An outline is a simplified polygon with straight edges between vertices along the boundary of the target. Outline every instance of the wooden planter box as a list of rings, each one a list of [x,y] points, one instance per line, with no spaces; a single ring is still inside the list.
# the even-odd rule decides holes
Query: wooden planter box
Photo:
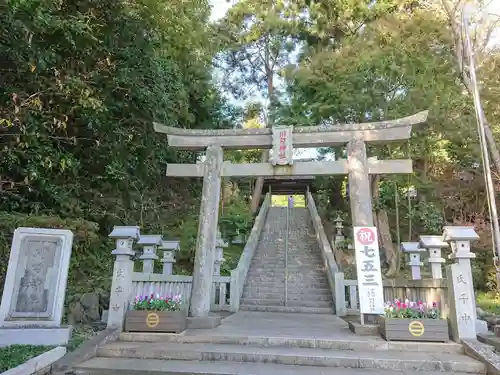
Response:
[[[137,311],[133,310],[126,313],[125,322],[125,330],[131,332],[168,332],[179,333],[183,331],[187,328],[187,319],[185,311]]]
[[[382,316],[379,317],[380,333],[383,338],[388,341],[418,341],[441,342],[449,342],[449,331],[447,319],[420,319],[403,319],[389,318]]]

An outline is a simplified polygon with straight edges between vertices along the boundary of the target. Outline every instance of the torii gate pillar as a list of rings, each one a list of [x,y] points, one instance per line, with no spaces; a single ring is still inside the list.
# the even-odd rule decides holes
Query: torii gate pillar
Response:
[[[364,141],[360,139],[355,139],[348,142],[347,149],[349,170],[348,175],[350,203],[351,208],[352,222],[352,226],[374,226],[371,194],[370,190],[369,167],[366,150],[366,146]]]
[[[207,321],[202,323],[203,319],[199,319],[197,323],[195,318],[208,318],[210,314],[211,295],[213,275],[214,258],[215,254],[217,228],[221,187],[221,176],[223,161],[223,151],[220,145],[206,147],[206,159],[204,163],[204,172],[202,196],[199,220],[199,226],[196,244],[196,250],[194,262],[192,289],[189,312],[191,328],[204,328],[200,325],[207,325]],[[209,326],[214,324],[208,323]]]

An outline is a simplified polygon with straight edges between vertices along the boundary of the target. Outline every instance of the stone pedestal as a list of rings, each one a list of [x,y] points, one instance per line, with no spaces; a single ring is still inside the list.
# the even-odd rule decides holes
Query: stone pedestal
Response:
[[[420,247],[418,242],[401,242],[401,250],[409,255],[409,260],[407,264],[411,267],[412,275],[412,280],[421,280],[421,267],[423,264],[420,257],[421,253],[425,252],[427,250]]]
[[[443,239],[451,245],[452,252],[449,256],[455,263],[447,267],[448,292],[450,307],[450,319],[452,336],[455,341],[459,342],[465,339],[476,339],[477,333],[476,327],[477,323],[475,298],[470,260],[476,257],[470,250],[470,245],[472,240],[477,240],[479,237],[472,227],[444,227]]]
[[[111,253],[116,256],[113,269],[113,275],[107,325],[108,328],[115,328],[122,329],[125,315],[128,308],[132,285],[132,277],[134,265],[132,259],[134,252],[132,248],[134,241],[139,238],[140,234],[139,227],[135,226],[115,226],[109,237],[116,239],[116,249]]]
[[[197,317],[201,318],[209,316],[211,300],[211,293],[213,281],[213,271],[215,250],[221,186],[221,174],[223,162],[223,152],[221,146],[208,146],[206,153],[206,158],[204,164],[204,177],[199,222],[199,226],[194,263],[192,288],[189,313],[190,317]]]
[[[162,242],[162,235],[141,235],[137,244],[143,246],[143,253],[140,257],[141,260],[143,260],[143,273],[154,273],[154,262],[159,258],[156,254],[157,248]]]
[[[442,256],[442,249],[450,247],[447,243],[442,240],[442,236],[420,236],[420,242],[421,246],[427,249],[429,253],[429,257],[428,261],[430,266],[433,279],[443,279],[442,266],[445,262],[445,260]]]
[[[175,252],[180,251],[180,241],[176,240],[163,240],[161,245],[160,245],[159,249],[163,251],[163,256],[161,260],[163,264],[163,272],[162,270],[163,275],[171,275],[173,272],[173,266],[176,262],[175,257]]]

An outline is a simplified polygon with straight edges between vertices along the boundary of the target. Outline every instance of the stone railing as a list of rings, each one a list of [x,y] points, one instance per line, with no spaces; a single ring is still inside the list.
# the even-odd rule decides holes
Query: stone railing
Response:
[[[135,272],[132,276],[132,285],[131,300],[138,296],[144,296],[153,294],[163,296],[180,296],[181,302],[188,312],[190,299],[192,283],[192,276],[152,274]],[[229,292],[230,276],[217,276],[213,275],[213,285],[211,299],[211,311],[229,311]]]
[[[249,268],[259,242],[261,232],[264,225],[269,207],[271,203],[271,195],[268,193],[265,198],[258,215],[255,220],[252,230],[249,236],[236,268],[231,271],[230,284],[231,295],[230,304],[230,311],[235,312],[239,311],[240,300],[242,295],[244,286]]]
[[[307,206],[309,210],[315,231],[317,240],[325,266],[329,283],[331,289],[333,300],[335,304],[335,308],[338,309],[338,302],[336,298],[336,295],[344,293],[343,284],[336,282],[336,276],[339,270],[330,244],[327,237],[314,201],[312,195],[309,191],[307,194]],[[345,306],[345,301],[341,306]]]
[[[391,279],[393,280],[383,280],[384,301],[392,301],[397,298],[400,299],[408,299],[412,301],[417,301],[436,302],[442,313],[442,317],[447,317],[449,308],[447,298],[447,285],[446,280],[442,279],[436,280],[429,279],[419,280]],[[344,294],[336,299],[345,305],[347,315],[355,315],[359,313],[358,292],[358,280],[343,280],[344,288]],[[343,273],[338,273],[337,278],[340,284],[339,277],[343,277]]]

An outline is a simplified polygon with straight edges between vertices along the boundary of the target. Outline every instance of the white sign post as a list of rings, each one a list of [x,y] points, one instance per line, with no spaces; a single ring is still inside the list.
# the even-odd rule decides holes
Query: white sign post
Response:
[[[272,165],[293,165],[293,141],[292,136],[293,126],[277,126],[272,128],[273,150]]]
[[[361,324],[364,325],[364,314],[383,314],[384,310],[384,304],[383,287],[380,262],[378,238],[376,227],[354,227],[354,237],[355,253],[357,269],[358,286],[360,307]]]

